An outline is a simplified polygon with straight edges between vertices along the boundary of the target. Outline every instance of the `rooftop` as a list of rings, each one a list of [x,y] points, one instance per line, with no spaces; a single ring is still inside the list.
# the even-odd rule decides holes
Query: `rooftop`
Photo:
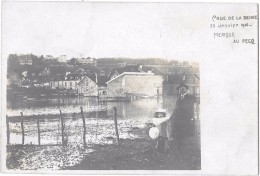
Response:
[[[113,81],[113,80],[117,79],[122,76],[129,75],[139,75],[150,76],[154,75],[154,73],[150,73],[140,72],[125,72],[112,79],[106,82],[106,84]]]

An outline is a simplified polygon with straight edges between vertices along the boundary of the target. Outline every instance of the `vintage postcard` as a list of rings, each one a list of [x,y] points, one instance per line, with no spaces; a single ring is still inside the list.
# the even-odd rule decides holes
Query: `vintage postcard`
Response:
[[[2,32],[1,39],[2,43],[1,68],[2,73],[1,130],[1,172],[14,174],[23,173],[96,174],[147,174],[254,175],[258,173],[258,29],[258,5],[253,3],[200,3],[84,2],[14,2],[2,1]]]

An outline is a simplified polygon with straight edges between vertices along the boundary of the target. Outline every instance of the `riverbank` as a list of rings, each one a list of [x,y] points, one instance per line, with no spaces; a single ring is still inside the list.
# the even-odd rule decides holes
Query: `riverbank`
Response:
[[[200,170],[200,153],[199,149],[194,148],[195,144],[191,139],[186,141],[186,144],[193,144],[185,147],[186,152],[179,154],[175,148],[169,148],[164,152],[158,152],[155,148],[155,141],[143,139],[136,139],[132,140],[128,139],[122,139],[119,147],[115,144],[105,145],[97,145],[87,148],[84,153],[83,148],[72,146],[46,146],[42,147],[28,146],[27,147],[11,146],[7,147],[8,154],[7,165],[9,169],[34,170]]]
[[[195,144],[194,139],[188,139],[184,142],[186,142],[185,152],[180,153],[174,148],[166,148],[165,152],[160,152],[155,148],[156,142],[152,140],[148,139],[139,139],[131,140],[127,139],[122,141],[120,146],[113,145],[105,146],[95,146],[98,150],[94,152],[87,154],[82,161],[74,166],[65,168],[71,170],[199,170],[201,166],[200,165],[200,151],[198,148],[194,148]]]
[[[115,132],[112,119],[105,119],[98,121],[98,125],[96,129],[93,125],[97,123],[94,119],[88,121],[87,128],[88,130],[86,135],[87,141],[87,148],[84,150],[81,137],[82,133],[80,121],[76,120],[69,121],[70,126],[69,141],[67,146],[36,146],[28,145],[24,146],[18,145],[13,145],[7,146],[7,168],[11,169],[32,170],[108,170],[115,169],[122,170],[135,169],[133,170],[145,169],[149,170],[170,169],[176,170],[183,169],[185,170],[190,169],[200,169],[200,147],[197,138],[190,138],[185,141],[186,146],[183,153],[177,152],[175,148],[169,148],[164,152],[158,152],[155,148],[156,142],[148,137],[148,132],[150,124],[150,118],[135,120],[131,119],[120,119],[118,123],[120,142],[119,146],[116,145]],[[42,128],[52,128],[49,124]],[[52,132],[52,135],[47,135],[54,139]]]

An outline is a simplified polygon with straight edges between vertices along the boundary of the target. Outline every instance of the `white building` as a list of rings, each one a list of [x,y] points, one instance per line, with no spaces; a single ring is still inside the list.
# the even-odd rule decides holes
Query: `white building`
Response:
[[[162,91],[163,77],[159,75],[154,75],[153,73],[135,72],[125,72],[113,78],[107,82],[108,97],[124,97],[131,96],[148,97],[152,97],[162,95]]]
[[[67,56],[65,55],[60,55],[58,58],[58,62],[66,62],[67,58]]]

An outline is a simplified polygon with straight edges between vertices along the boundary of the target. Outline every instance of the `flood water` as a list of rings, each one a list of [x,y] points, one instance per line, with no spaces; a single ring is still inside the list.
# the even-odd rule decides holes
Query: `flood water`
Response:
[[[172,114],[177,98],[176,96],[161,96],[161,97],[150,99],[143,99],[131,101],[106,102],[99,102],[97,98],[93,97],[70,97],[59,99],[46,99],[48,98],[30,99],[32,100],[25,99],[17,101],[7,101],[7,112],[14,111],[24,111],[28,110],[35,111],[39,110],[49,112],[55,110],[70,108],[77,110],[80,110],[80,106],[85,107],[102,105],[108,108],[108,110],[116,106],[118,114],[118,117],[123,118],[137,119],[140,118],[151,117],[157,108],[163,108],[167,109],[167,113]],[[28,113],[23,115],[29,115]]]
[[[113,116],[113,107],[117,107],[118,127],[121,138],[129,139],[139,138],[128,131],[135,127],[140,129],[144,127],[145,123],[149,122],[158,108],[163,108],[167,110],[167,115],[172,115],[177,100],[177,96],[167,96],[152,99],[143,99],[131,101],[105,102],[99,102],[97,98],[84,97],[80,98],[48,99],[41,98],[41,99],[26,100],[20,101],[8,102],[7,115],[10,116],[20,116],[20,112],[23,112],[23,116],[31,116],[33,118],[40,114],[47,115],[43,117],[51,117],[57,113],[59,117],[60,109],[65,118],[64,130],[68,137],[69,143],[82,144],[83,142],[83,125],[80,113],[80,107],[83,107],[84,111],[84,117],[87,117],[86,124],[88,143],[107,144],[114,141],[106,138],[115,136],[114,121],[111,115]],[[61,122],[59,118],[42,119],[39,122],[41,145],[61,144],[62,140],[61,135]],[[33,119],[29,121],[24,120],[25,144],[38,144],[38,136],[37,121]],[[10,135],[10,144],[22,144],[22,130],[21,122],[9,121]],[[106,108],[102,113],[98,113],[94,112],[92,117],[91,113],[85,113],[88,107],[97,107],[98,105]],[[199,121],[196,126],[196,134],[200,134]]]
[[[117,117],[122,120],[123,120],[121,126],[128,120],[147,120],[153,117],[154,112],[159,108],[166,108],[169,115],[173,112],[177,96],[169,96],[165,97],[162,97],[151,99],[143,99],[131,101],[107,102],[98,102],[97,98],[84,97],[78,98],[48,99],[44,98],[38,99],[18,101],[8,102],[7,115],[10,116],[19,116],[22,111],[24,116],[36,115],[38,111],[42,113],[39,114],[58,114],[60,109],[64,112],[73,113],[80,113],[80,107],[83,107],[83,109],[87,109],[87,107],[94,107],[100,105],[107,108],[106,116],[112,112],[113,107],[117,107]],[[41,133],[41,138],[42,144],[57,144],[57,141],[61,142],[61,129],[59,121],[53,121],[52,123],[41,121],[40,123],[42,132]],[[24,122],[26,134],[25,141],[26,144],[37,144],[38,140],[37,135],[37,125],[36,121]],[[11,136],[10,142],[13,144],[22,142],[21,129],[21,124],[19,123],[10,122]],[[102,126],[101,121],[95,121],[96,117],[99,117],[99,113],[94,113],[96,114],[95,118],[91,118],[87,120],[88,130],[93,126],[94,127],[98,126],[100,131],[106,131],[107,132],[98,135],[101,139],[102,135],[106,135],[111,136],[115,129],[111,129],[111,134],[105,134],[109,132],[108,126],[104,126],[104,129],[102,130]],[[81,129],[81,119],[79,118],[76,120],[66,118],[66,128],[77,129],[77,128]],[[112,123],[110,126],[113,128],[113,121],[109,121],[104,118],[104,114],[100,114],[100,119],[104,119],[104,124]],[[83,136],[79,134],[80,135],[70,135],[74,137],[77,136]],[[124,132],[120,132],[121,136],[125,133]],[[80,132],[80,130],[75,130],[76,132]],[[71,136],[70,141],[73,141]],[[131,122],[129,126],[131,126]]]

